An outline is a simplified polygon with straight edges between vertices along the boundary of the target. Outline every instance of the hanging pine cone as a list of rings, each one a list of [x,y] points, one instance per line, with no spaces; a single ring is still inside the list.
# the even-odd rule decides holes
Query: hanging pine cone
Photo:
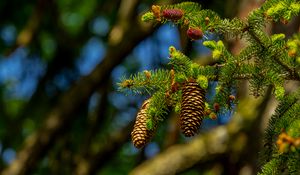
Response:
[[[205,91],[193,80],[188,82],[183,85],[182,94],[182,98],[180,116],[180,126],[183,133],[186,137],[189,137],[195,135],[201,124],[203,119],[205,107]]]
[[[153,126],[155,127],[151,130],[148,130],[146,125],[147,119],[147,114],[146,112],[149,106],[150,100],[149,98],[148,100],[144,101],[144,102],[140,110],[137,115],[133,130],[131,133],[132,142],[136,148],[141,148],[147,144],[150,140],[154,134],[156,127],[156,125]]]

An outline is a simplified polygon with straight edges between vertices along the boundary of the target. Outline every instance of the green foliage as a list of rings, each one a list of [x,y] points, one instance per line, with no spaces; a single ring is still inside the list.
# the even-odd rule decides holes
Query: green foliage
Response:
[[[151,97],[150,106],[149,104],[149,109],[147,111],[149,117],[150,115],[150,119],[156,120],[151,122],[152,123],[153,123],[159,120],[163,120],[163,118],[166,114],[168,110],[168,104],[166,98],[165,92],[163,91],[156,91]],[[152,128],[153,127],[149,128],[152,129]],[[149,124],[148,126],[150,126]]]
[[[142,17],[142,21],[147,22],[155,19],[155,17],[153,13],[152,12],[149,12],[145,13]]]
[[[147,93],[151,94],[154,91],[159,89],[162,90],[166,88],[164,84],[169,84],[170,78],[169,72],[167,70],[157,69],[159,70],[151,71],[145,71],[141,73],[138,73],[134,75],[131,75],[129,79],[124,78],[126,77],[121,78],[122,83],[118,83],[119,89],[119,91],[124,92],[122,91],[129,90],[135,94],[140,94]]]
[[[237,18],[236,18],[229,20],[230,19],[226,19],[218,21],[213,27],[218,33],[224,34],[229,37],[232,37],[241,35],[243,32],[244,28],[246,28],[246,24],[239,19]]]
[[[290,174],[295,171],[299,172],[298,168],[294,169],[296,164],[299,165],[300,163],[300,149],[297,147],[298,151],[293,153],[286,153],[279,155],[278,150],[278,145],[275,145],[277,138],[278,140],[278,135],[283,131],[281,130],[286,130],[288,135],[294,137],[300,137],[299,131],[300,127],[299,119],[300,113],[300,89],[298,92],[288,95],[281,99],[281,102],[277,108],[274,115],[270,119],[268,127],[265,134],[264,147],[261,153],[261,161],[265,164],[263,168],[263,174],[271,174],[269,172],[278,166],[273,166],[274,159],[278,159],[282,160],[284,158],[288,162],[285,164],[281,161],[281,166],[289,171]]]
[[[259,175],[275,175],[280,174],[280,170],[279,172],[278,167],[280,164],[280,160],[278,159],[274,159],[276,158],[273,159],[264,166],[262,170],[262,173],[259,173]]]
[[[297,119],[293,121],[287,128],[287,132],[289,136],[294,137],[300,137],[300,119]]]
[[[199,84],[201,88],[206,89],[208,88],[208,81],[207,77],[203,76],[204,75],[199,75],[197,79],[197,83]]]
[[[281,19],[290,20],[293,16],[297,15],[300,11],[300,5],[299,1],[293,0],[282,0],[284,1],[276,0],[271,0],[269,1],[268,1],[263,5],[261,9],[263,10],[265,15],[269,18],[271,18],[275,21],[277,21]]]
[[[280,174],[284,168],[290,174],[295,174],[299,173],[296,165],[300,165],[299,148],[296,146],[290,146],[287,153],[280,153],[275,143],[279,134],[285,129],[288,135],[295,137],[299,137],[299,130],[300,102],[299,104],[300,91],[290,94],[286,94],[283,84],[287,80],[291,80],[300,81],[300,71],[299,67],[300,53],[300,34],[295,34],[291,39],[285,40],[285,35],[280,33],[269,36],[264,30],[265,24],[271,21],[280,21],[285,24],[300,12],[300,5],[299,1],[291,0],[268,0],[261,7],[249,13],[248,17],[243,21],[237,18],[231,19],[222,19],[213,11],[201,9],[196,3],[188,2],[164,6],[156,6],[142,17],[142,21],[155,21],[159,23],[164,23],[170,21],[184,28],[197,27],[204,32],[211,32],[228,37],[240,37],[247,40],[248,45],[237,55],[233,55],[226,47],[223,41],[211,41],[204,39],[203,45],[212,50],[212,58],[218,61],[215,65],[203,66],[194,63],[186,56],[172,46],[169,49],[170,54],[169,63],[172,71],[157,75],[153,72],[156,81],[150,81],[147,84],[144,76],[140,73],[127,79],[124,79],[120,86],[122,90],[127,89],[137,92],[141,92],[141,87],[153,97],[153,102],[148,110],[150,120],[158,121],[164,119],[169,107],[174,108],[176,112],[180,112],[181,88],[182,84],[190,80],[195,80],[202,88],[207,89],[209,81],[217,81],[216,94],[211,103],[206,106],[215,106],[214,112],[221,112],[232,108],[232,103],[228,98],[236,88],[236,84],[242,79],[249,79],[251,92],[255,96],[263,95],[265,91],[269,86],[273,87],[273,95],[281,102],[271,120],[265,135],[265,144],[262,153],[262,161],[264,165],[261,174]],[[177,9],[177,11],[169,11],[167,15],[162,12],[168,9]],[[177,17],[176,20],[170,17],[170,13],[176,13]],[[125,86],[126,82],[131,82],[131,86]],[[150,129],[153,121],[151,121],[148,125]],[[294,149],[293,153],[289,152]]]

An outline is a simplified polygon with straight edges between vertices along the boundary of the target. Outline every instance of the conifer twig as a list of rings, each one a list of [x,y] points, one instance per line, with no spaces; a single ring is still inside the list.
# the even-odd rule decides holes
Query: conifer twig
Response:
[[[276,57],[277,56],[272,55],[272,58],[287,71],[289,72],[291,77],[295,78],[296,80],[300,81],[300,75],[291,68]],[[255,35],[253,31],[249,30],[248,31],[248,32],[253,38],[262,48],[267,49],[267,48],[257,36]]]

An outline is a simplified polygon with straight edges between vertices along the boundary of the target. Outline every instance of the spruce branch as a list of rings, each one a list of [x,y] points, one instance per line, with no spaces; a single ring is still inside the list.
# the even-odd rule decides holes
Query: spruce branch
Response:
[[[295,72],[295,70],[285,63],[279,59],[277,55],[283,53],[277,50],[275,53],[273,51],[271,58],[274,60],[287,71],[289,72],[290,76],[295,78],[296,79],[300,81],[300,76],[298,72]],[[248,30],[248,32],[252,37],[262,48],[262,50],[265,50],[269,48],[271,46],[268,44],[264,44],[269,42],[263,42],[262,39],[259,38],[258,35],[266,41],[268,41],[267,36],[262,33],[261,31],[257,33],[253,32],[255,31]]]
[[[238,18],[230,19],[222,19],[212,11],[203,9],[191,2],[165,6],[155,6],[141,18],[145,21],[155,21],[160,24],[169,21],[186,29],[187,36],[192,40],[204,39],[203,45],[212,50],[212,57],[215,61],[215,65],[202,66],[195,63],[188,57],[171,45],[169,49],[170,56],[169,61],[170,71],[165,71],[166,76],[149,71],[152,76],[140,73],[120,83],[121,88],[141,92],[148,92],[152,99],[147,112],[148,116],[147,127],[151,129],[152,124],[164,120],[170,108],[174,108],[176,113],[180,113],[181,128],[186,136],[191,136],[196,133],[204,116],[215,119],[217,114],[232,109],[236,104],[234,93],[238,80],[245,79],[249,80],[251,93],[256,97],[271,91],[271,86],[275,96],[281,103],[271,120],[267,132],[265,148],[263,152],[264,158],[262,174],[278,173],[285,169],[291,174],[298,172],[295,165],[300,164],[300,158],[298,154],[291,155],[290,149],[286,152],[282,151],[287,146],[274,143],[284,128],[291,137],[284,137],[292,140],[292,133],[298,133],[298,118],[300,109],[299,96],[300,92],[287,95],[283,85],[286,80],[292,79],[300,82],[300,36],[285,41],[285,34],[267,35],[264,29],[267,22],[275,21],[287,22],[300,13],[300,3],[293,0],[267,0],[262,7],[252,11],[244,21]],[[210,41],[204,36],[209,32],[230,37],[238,37],[246,39],[248,44],[238,55],[233,55],[227,48],[223,41]],[[209,81],[216,81],[218,84],[216,88],[216,94],[210,102],[204,102],[205,89],[209,88]],[[293,143],[288,143],[289,148],[295,148],[298,152],[298,139],[294,139]]]
[[[263,166],[262,172],[257,174],[260,175],[271,175],[280,174],[280,170],[278,168],[280,164],[281,164],[283,163],[279,160],[281,159],[275,158],[273,158],[273,159]]]
[[[272,167],[273,165],[272,161],[274,161],[273,159],[281,155],[281,161],[283,157],[288,160],[297,157],[296,162],[300,162],[300,158],[299,154],[294,154],[288,156],[284,154],[279,155],[279,152],[283,152],[287,148],[286,144],[278,142],[278,139],[283,130],[289,132],[287,133],[294,137],[299,137],[299,125],[298,120],[299,122],[300,108],[300,89],[298,91],[289,95],[282,99],[274,114],[269,121],[268,129],[267,127],[264,138],[264,146],[262,150],[260,158],[261,158],[261,162],[265,165],[263,169],[263,173],[268,170],[274,168],[276,169],[276,166]],[[286,167],[290,172],[296,169]],[[278,147],[274,144],[277,143]],[[281,165],[284,166],[289,166],[287,165]],[[282,138],[283,134],[281,137]]]
[[[300,11],[300,2],[296,0],[283,0],[285,1],[277,0],[269,0],[260,8],[264,11],[264,15],[268,18],[274,21],[285,20],[285,21],[289,21],[292,17],[297,15]]]
[[[126,93],[131,92],[134,94],[146,94],[144,93],[150,94],[159,89],[163,89],[165,88],[165,84],[169,84],[170,79],[170,75],[169,71],[161,69],[157,69],[159,70],[149,70],[151,71],[146,70],[142,72],[138,72],[137,74],[132,75],[128,78],[124,77],[121,78],[121,82],[119,84],[118,82],[119,91],[122,92]]]

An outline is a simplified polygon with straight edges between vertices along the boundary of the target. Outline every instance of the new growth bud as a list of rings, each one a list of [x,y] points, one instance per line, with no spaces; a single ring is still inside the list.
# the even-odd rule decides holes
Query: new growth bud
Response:
[[[144,70],[144,74],[146,78],[146,79],[150,79],[151,77],[151,72],[147,70]]]
[[[154,15],[159,22],[161,19],[160,15],[161,7],[158,5],[152,5],[151,9]]]
[[[142,20],[143,22],[147,22],[152,20],[156,18],[155,17],[153,13],[152,12],[148,12],[146,13],[142,16]]]
[[[230,95],[229,98],[230,101],[234,101],[235,100],[235,96],[234,95]]]
[[[218,103],[214,103],[214,105],[213,106],[215,111],[218,112],[220,109],[220,104]]]
[[[201,75],[197,77],[197,82],[201,88],[206,89],[208,88],[208,80],[206,76]]]
[[[206,17],[205,20],[205,25],[208,25],[210,20],[209,17]]]
[[[213,112],[212,111],[209,115],[209,118],[213,120],[216,120],[217,119],[217,115]]]
[[[213,50],[212,53],[212,58],[214,59],[218,59],[222,56],[222,52],[219,50]]]
[[[131,88],[129,87],[133,86],[134,82],[133,80],[126,80],[120,83],[120,85],[121,87],[126,88]]]

